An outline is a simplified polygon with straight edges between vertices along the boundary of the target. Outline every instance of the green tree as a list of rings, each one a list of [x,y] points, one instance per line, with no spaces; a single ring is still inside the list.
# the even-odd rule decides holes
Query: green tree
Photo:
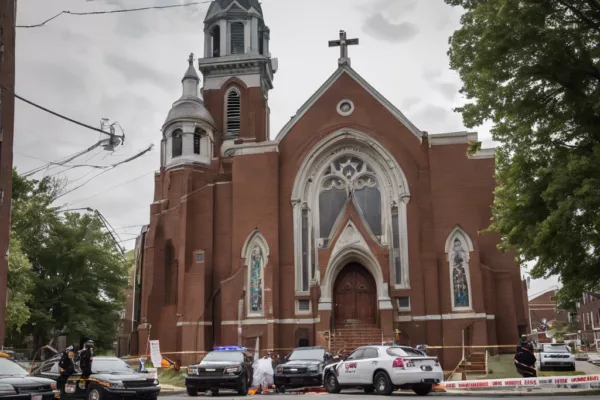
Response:
[[[32,298],[32,292],[34,288],[34,275],[32,271],[32,267],[27,257],[23,252],[18,239],[11,237],[10,241],[8,263],[8,292],[6,322],[7,331],[19,333],[23,325],[28,322],[30,315],[30,311],[27,304]]]
[[[46,179],[39,181],[25,179],[14,172],[13,185],[15,192],[12,220],[13,224],[13,234],[21,240],[24,251],[32,265],[35,286],[28,304],[31,316],[22,329],[23,334],[32,334],[38,346],[46,344],[61,334],[68,333],[70,341],[77,341],[80,336],[93,337],[102,347],[111,348],[116,335],[119,322],[119,311],[124,307],[124,291],[127,287],[127,277],[128,263],[98,217],[92,214],[66,213],[61,215],[53,205],[64,186],[61,181]]]
[[[466,127],[475,127],[491,119],[493,139],[501,144],[496,155],[496,177],[497,185],[491,229],[500,232],[503,238],[501,249],[515,250],[521,263],[536,262],[531,274],[536,279],[558,274],[564,286],[559,295],[560,302],[568,306],[586,290],[598,288],[600,278],[600,1],[594,0],[445,0],[449,4],[463,7],[462,26],[451,38],[449,54],[452,68],[458,72],[463,82],[462,92],[467,98],[467,103],[456,111],[461,111]]]

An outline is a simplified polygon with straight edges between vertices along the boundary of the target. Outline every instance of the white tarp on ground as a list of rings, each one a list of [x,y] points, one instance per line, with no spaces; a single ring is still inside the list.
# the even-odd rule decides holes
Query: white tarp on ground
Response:
[[[272,365],[272,360],[269,358],[260,358],[262,359],[255,360],[253,364],[254,373],[253,377],[252,386],[257,387],[262,386],[263,388],[267,388],[271,387],[274,383],[274,377],[273,379],[274,371]]]

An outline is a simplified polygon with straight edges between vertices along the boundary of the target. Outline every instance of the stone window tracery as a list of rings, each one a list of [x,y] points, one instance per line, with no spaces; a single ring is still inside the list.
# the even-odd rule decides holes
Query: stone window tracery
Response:
[[[351,156],[341,156],[333,161],[325,170],[320,190],[319,197],[320,237],[326,240],[330,237],[333,227],[349,198],[352,197],[356,207],[375,236],[381,236],[382,232],[381,215],[381,195],[377,178],[372,169],[361,159]]]

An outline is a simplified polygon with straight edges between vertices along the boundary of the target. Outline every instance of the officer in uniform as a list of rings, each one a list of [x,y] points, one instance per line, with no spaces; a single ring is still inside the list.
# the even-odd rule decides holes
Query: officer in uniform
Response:
[[[88,379],[92,372],[92,367],[93,355],[94,343],[91,339],[85,342],[82,350],[80,352],[80,366],[82,373],[82,379]]]
[[[57,381],[58,388],[64,393],[65,386],[70,376],[75,373],[75,369],[74,358],[75,356],[73,346],[68,346],[62,354],[59,363],[60,371],[60,375]]]

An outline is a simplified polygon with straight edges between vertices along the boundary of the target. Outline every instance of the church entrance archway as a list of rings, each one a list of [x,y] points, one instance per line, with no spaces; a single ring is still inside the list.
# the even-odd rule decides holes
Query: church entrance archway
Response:
[[[336,327],[340,328],[347,325],[362,324],[376,324],[377,320],[377,287],[374,279],[370,272],[363,266],[357,263],[352,263],[345,266],[340,272],[336,280],[334,288],[334,314]]]

